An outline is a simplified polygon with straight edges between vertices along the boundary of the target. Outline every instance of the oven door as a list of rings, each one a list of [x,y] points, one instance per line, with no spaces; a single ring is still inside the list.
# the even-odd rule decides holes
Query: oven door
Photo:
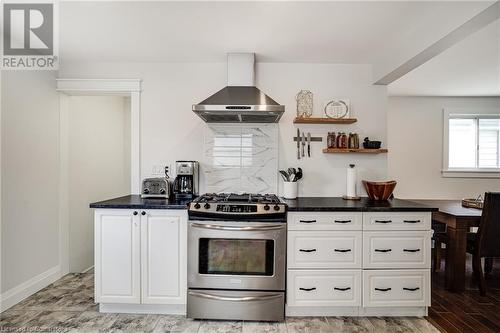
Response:
[[[193,221],[189,223],[188,238],[188,288],[218,289],[272,290],[285,290],[286,227],[286,223],[233,222],[223,221]]]

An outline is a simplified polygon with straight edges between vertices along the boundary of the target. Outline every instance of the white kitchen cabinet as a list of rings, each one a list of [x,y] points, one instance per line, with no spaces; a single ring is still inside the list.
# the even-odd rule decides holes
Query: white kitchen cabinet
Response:
[[[363,305],[366,307],[391,307],[430,306],[431,293],[430,274],[430,269],[422,269],[418,270],[367,270],[363,271]]]
[[[358,212],[296,212],[288,214],[288,230],[337,230],[341,231],[346,230],[362,230],[362,213]]]
[[[431,237],[432,231],[372,231],[363,233],[363,268],[367,269],[380,268],[430,268],[431,262]]]
[[[431,213],[427,212],[367,212],[363,214],[363,230],[378,230],[382,231],[393,230],[431,230]]]
[[[361,306],[361,270],[288,270],[288,293],[287,302],[289,306]]]
[[[362,260],[362,235],[361,231],[345,231],[341,232],[333,231],[288,231],[288,268],[361,268]]]
[[[145,215],[141,215],[141,252],[142,274],[142,304],[186,304],[186,273],[187,265],[186,261],[187,245],[187,222],[185,218],[185,211],[181,210],[147,210]]]
[[[141,300],[141,294],[140,281],[141,277],[140,258],[140,215],[134,215],[134,210],[117,210],[107,209],[95,211],[95,226],[94,224],[95,242],[95,301],[99,303],[121,303],[138,304]]]
[[[185,210],[97,209],[95,213],[95,302],[103,304],[116,304],[120,303],[140,305],[182,305],[186,303],[186,292],[187,278],[186,274],[187,238],[187,214]]]
[[[430,302],[431,220],[431,212],[336,212],[288,212],[288,242],[287,247],[288,277],[286,314],[295,316],[425,316]]]

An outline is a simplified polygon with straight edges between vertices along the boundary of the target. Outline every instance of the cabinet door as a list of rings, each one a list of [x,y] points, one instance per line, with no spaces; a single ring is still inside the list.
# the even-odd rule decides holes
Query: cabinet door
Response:
[[[149,210],[141,212],[141,223],[142,289],[142,304],[186,304],[187,267],[186,259],[187,253],[187,214],[185,210]]]
[[[140,215],[134,215],[135,210],[118,210],[104,209],[95,211],[95,300],[99,303],[140,303]]]

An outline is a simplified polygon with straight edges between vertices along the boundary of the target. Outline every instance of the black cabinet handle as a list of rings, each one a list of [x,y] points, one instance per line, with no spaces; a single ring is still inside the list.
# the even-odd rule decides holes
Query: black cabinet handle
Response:
[[[337,287],[334,287],[334,290],[343,291],[347,291],[351,289],[350,287],[341,288]]]
[[[311,252],[315,252],[318,250],[314,249],[299,249],[300,252],[305,252],[309,253]]]
[[[403,290],[410,291],[416,291],[420,289],[419,287],[411,288],[409,288],[403,287]]]
[[[143,215],[146,215],[146,213],[147,212],[143,211],[142,210],[141,215],[145,216]]]
[[[342,224],[349,223],[353,222],[350,220],[334,220],[334,223],[340,223]]]
[[[138,213],[139,212],[135,211],[133,213],[134,217],[136,215],[138,215]]]
[[[420,220],[405,220],[402,222],[407,223],[419,223],[422,221]]]
[[[375,288],[376,291],[381,291],[386,292],[392,290],[392,288]]]
[[[334,249],[335,252],[340,252],[344,253],[347,252],[351,252],[351,249]]]
[[[375,249],[375,252],[384,252],[382,253],[390,252],[393,250],[391,249]]]
[[[299,290],[306,291],[313,291],[317,289],[314,287],[310,288],[299,288]]]
[[[314,220],[301,220],[298,222],[303,223],[315,223],[318,221]]]
[[[418,252],[421,250],[419,249],[403,249],[404,252],[414,252],[412,253],[416,252]]]
[[[392,220],[375,220],[375,223],[384,223],[382,224],[392,223]]]

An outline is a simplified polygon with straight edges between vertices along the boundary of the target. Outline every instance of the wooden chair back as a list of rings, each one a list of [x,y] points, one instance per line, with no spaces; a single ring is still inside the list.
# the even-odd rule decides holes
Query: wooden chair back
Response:
[[[475,252],[481,257],[500,257],[500,192],[487,192],[485,195],[483,209],[479,228],[477,234]]]

